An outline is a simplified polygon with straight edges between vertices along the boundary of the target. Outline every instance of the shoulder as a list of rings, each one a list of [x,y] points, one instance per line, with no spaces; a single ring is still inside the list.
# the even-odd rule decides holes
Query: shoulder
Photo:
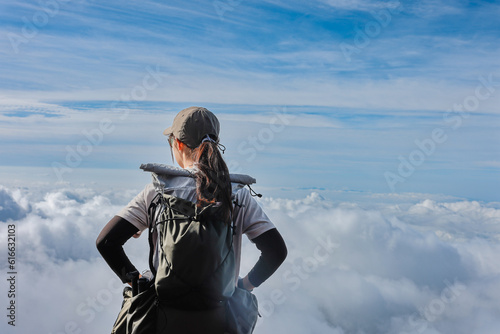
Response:
[[[147,183],[144,187],[135,197],[131,199],[128,205],[130,205],[129,206],[134,204],[136,205],[143,202],[147,202],[147,199],[151,197],[151,198],[155,196],[156,191],[154,185],[151,183]]]
[[[129,202],[129,206],[132,205],[142,205],[150,203],[152,199],[156,196],[156,192],[154,184],[150,183],[149,183]]]
[[[275,227],[255,198],[252,196],[247,188],[240,188],[235,193],[235,204],[233,212],[236,225],[241,227],[241,232],[246,234],[251,239],[265,232],[266,231]]]
[[[153,183],[148,183],[144,188],[142,192],[142,194],[144,198],[147,203],[151,202],[152,199],[156,196],[157,192]]]
[[[252,207],[259,206],[258,202],[255,199],[250,193],[250,191],[245,187],[239,187],[234,190],[233,191],[234,196],[235,204],[237,207],[242,208],[243,207],[247,209],[251,209]]]
[[[140,193],[135,196],[117,215],[118,216],[123,218],[128,221],[135,226],[140,230],[146,229],[148,222],[148,208],[150,203],[156,194],[155,187],[151,184],[147,184]]]

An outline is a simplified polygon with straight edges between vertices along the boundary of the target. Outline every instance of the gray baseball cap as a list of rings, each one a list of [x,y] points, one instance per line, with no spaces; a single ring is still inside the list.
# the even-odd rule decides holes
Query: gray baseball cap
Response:
[[[193,106],[182,110],[178,113],[174,119],[172,126],[171,126],[164,130],[163,134],[167,136],[171,134],[191,148],[195,148],[199,146],[202,140],[207,134],[213,136],[217,141],[219,137],[220,125],[216,116],[206,108]]]

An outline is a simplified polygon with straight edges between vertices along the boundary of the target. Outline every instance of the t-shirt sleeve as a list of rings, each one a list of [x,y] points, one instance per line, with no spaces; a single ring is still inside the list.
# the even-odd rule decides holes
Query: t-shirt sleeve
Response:
[[[152,184],[147,184],[145,188],[120,211],[117,216],[121,217],[139,229],[140,232],[148,228],[148,209],[149,205],[155,194],[154,187]]]
[[[237,204],[234,210],[236,224],[241,224],[242,228],[242,233],[246,234],[250,240],[255,238],[267,231],[275,227],[258,203],[251,195],[247,188],[243,188],[237,192]]]

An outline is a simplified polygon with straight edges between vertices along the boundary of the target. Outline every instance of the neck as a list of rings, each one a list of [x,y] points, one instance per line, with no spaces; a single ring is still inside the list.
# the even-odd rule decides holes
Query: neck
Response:
[[[178,162],[180,166],[180,167],[185,168],[192,168],[194,164],[194,160],[188,155],[184,152],[182,154],[182,160]]]

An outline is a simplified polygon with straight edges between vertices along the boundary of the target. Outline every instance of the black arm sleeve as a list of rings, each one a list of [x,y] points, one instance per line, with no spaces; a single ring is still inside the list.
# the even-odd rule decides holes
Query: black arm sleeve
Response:
[[[96,241],[97,249],[111,268],[119,277],[123,283],[127,283],[126,274],[136,270],[135,268],[126,255],[122,247],[124,243],[140,230],[139,229],[121,217],[115,216],[103,228]]]
[[[261,251],[261,255],[259,259],[248,275],[249,281],[253,286],[257,287],[261,284],[273,274],[286,258],[287,254],[287,249],[284,241],[281,235],[276,228],[274,228],[251,240],[255,243],[257,248]]]

